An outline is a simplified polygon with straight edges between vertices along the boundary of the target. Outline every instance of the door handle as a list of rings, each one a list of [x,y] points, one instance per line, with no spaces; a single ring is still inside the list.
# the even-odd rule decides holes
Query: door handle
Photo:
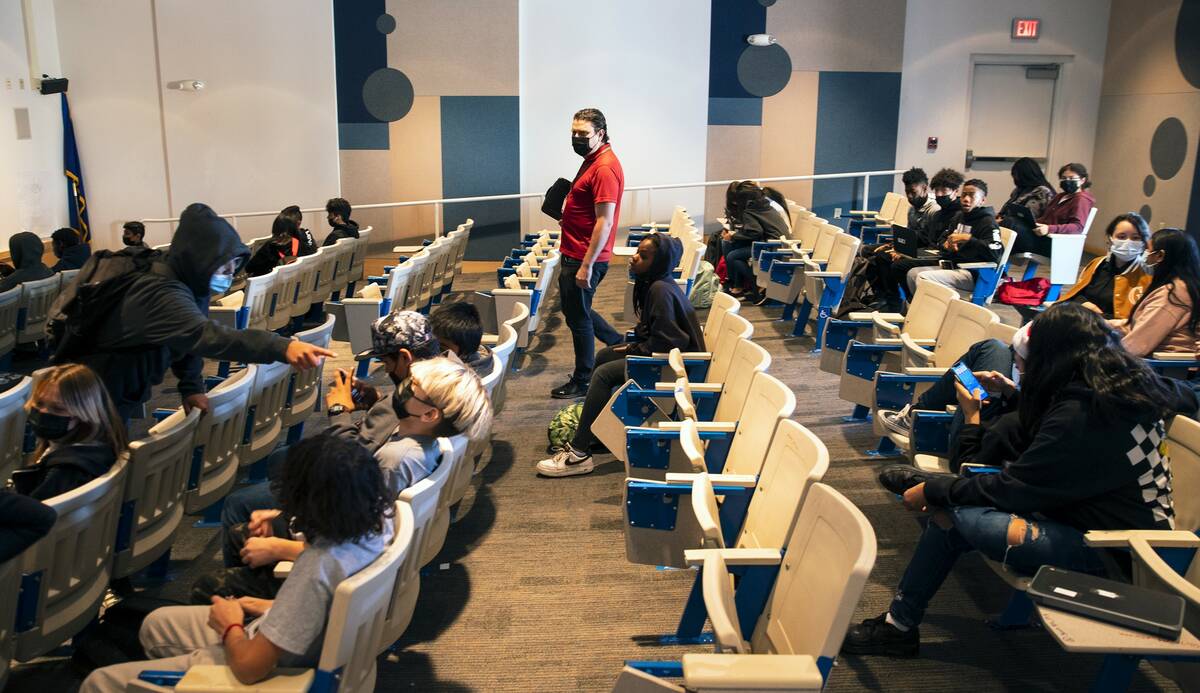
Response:
[[[975,162],[975,158],[974,153],[972,149],[967,149],[965,157],[965,169],[971,169]]]

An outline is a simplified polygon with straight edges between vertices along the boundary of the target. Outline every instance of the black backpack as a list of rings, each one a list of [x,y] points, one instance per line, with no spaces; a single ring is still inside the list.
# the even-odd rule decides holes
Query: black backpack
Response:
[[[101,250],[92,254],[84,264],[73,282],[64,287],[52,305],[48,315],[47,329],[55,351],[52,360],[55,364],[70,363],[94,347],[94,341],[99,328],[121,301],[133,283],[148,272],[153,262],[162,256],[161,251],[145,247],[131,247],[118,251]]]

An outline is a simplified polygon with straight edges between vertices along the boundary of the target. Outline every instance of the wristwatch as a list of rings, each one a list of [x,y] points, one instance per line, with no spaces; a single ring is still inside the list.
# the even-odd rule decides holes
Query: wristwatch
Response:
[[[329,417],[338,416],[347,412],[348,408],[342,404],[333,404],[327,408],[327,413]]]

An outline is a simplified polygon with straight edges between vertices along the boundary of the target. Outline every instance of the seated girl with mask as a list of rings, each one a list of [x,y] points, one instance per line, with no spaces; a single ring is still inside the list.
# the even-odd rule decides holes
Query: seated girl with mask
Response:
[[[1147,246],[1144,263],[1146,270],[1152,273],[1152,280],[1130,311],[1128,319],[1109,321],[1122,334],[1122,345],[1133,355],[1146,357],[1156,352],[1195,352],[1200,350],[1200,252],[1194,239],[1184,230],[1172,228],[1163,228],[1154,233]]]
[[[1130,212],[1114,217],[1105,230],[1109,248],[1109,254],[1094,259],[1083,268],[1076,284],[1064,291],[1059,300],[1077,302],[1107,318],[1125,319],[1152,280],[1150,274],[1143,265],[1142,258],[1150,233],[1147,221],[1137,213]]]

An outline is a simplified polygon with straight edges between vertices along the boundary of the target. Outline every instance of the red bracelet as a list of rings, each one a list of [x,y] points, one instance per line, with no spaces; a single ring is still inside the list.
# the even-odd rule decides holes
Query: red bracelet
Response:
[[[226,627],[222,635],[221,641],[223,645],[227,636],[231,629],[235,628],[241,628],[244,634],[245,630],[243,624],[237,623],[232,623]]]

